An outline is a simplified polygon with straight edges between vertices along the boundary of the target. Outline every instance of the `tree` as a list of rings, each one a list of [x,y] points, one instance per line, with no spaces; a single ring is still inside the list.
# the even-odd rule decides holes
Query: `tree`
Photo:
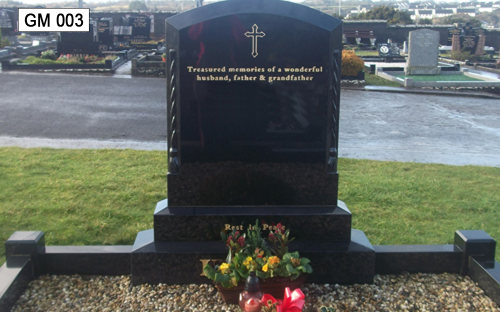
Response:
[[[132,11],[147,11],[148,9],[145,3],[141,1],[131,1],[129,5],[129,10]]]
[[[487,22],[488,23],[493,26],[500,25],[500,11],[495,11],[497,12],[487,13],[483,13],[476,15],[476,19]]]
[[[7,39],[9,38],[3,38],[2,36],[1,27],[0,30],[0,48],[2,48],[6,46],[10,46],[11,42]]]
[[[387,20],[388,24],[398,24],[402,25],[411,24],[412,22],[411,18],[408,12],[404,11],[396,11],[393,7],[383,6],[378,6],[369,11],[365,13],[361,13],[356,16],[356,20]]]
[[[331,15],[336,18],[340,19],[344,19],[345,17],[341,15],[340,15],[337,13],[332,13]]]
[[[447,17],[438,18],[433,20],[433,24],[438,25],[449,25],[457,23],[464,24],[467,22],[470,22],[470,25],[475,28],[481,26],[481,21],[467,14],[453,14],[455,15],[445,16]]]
[[[418,22],[419,25],[428,25],[432,24],[432,19],[426,18],[421,18],[423,19],[419,19]]]

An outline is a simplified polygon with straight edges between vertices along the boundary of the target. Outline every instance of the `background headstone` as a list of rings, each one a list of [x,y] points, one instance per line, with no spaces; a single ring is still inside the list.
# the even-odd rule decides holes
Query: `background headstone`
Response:
[[[448,31],[448,41],[450,46],[451,44],[452,50],[450,51],[455,51],[460,52],[461,50],[460,36],[462,31],[458,28],[450,28]]]
[[[379,43],[378,46],[379,56],[382,57],[400,57],[400,50],[397,43],[391,43],[393,42],[389,43]]]
[[[406,75],[436,75],[440,73],[440,68],[438,67],[439,45],[439,32],[426,29],[422,29],[420,30],[412,31],[409,35],[409,52],[405,72]]]
[[[97,21],[97,36],[99,44],[99,48],[101,51],[112,50],[114,45],[113,38],[113,22],[112,18],[102,18]]]
[[[475,37],[476,35],[476,46],[474,54],[477,55],[483,55],[486,53],[484,52],[486,37],[485,30],[481,28],[475,28],[474,31]]]

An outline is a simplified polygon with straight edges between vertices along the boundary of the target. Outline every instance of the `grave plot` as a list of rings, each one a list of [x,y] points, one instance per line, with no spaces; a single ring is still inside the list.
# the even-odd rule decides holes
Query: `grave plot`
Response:
[[[210,279],[201,275],[207,261],[229,261],[226,243],[259,223],[266,236],[280,228],[290,229],[295,240],[289,244],[289,250],[309,259],[313,270],[306,282],[325,284],[372,284],[376,274],[398,274],[402,272],[440,273],[447,272],[469,275],[498,302],[500,266],[494,259],[496,242],[484,231],[457,231],[453,245],[413,246],[373,246],[362,230],[353,229],[351,212],[338,196],[339,173],[337,163],[340,103],[340,85],[342,38],[342,21],[302,5],[284,1],[250,0],[232,0],[207,5],[169,18],[166,22],[166,66],[168,158],[168,198],[158,203],[154,212],[154,228],[138,233],[134,246],[81,246],[55,247],[45,246],[43,232],[16,232],[7,242],[7,265],[0,273],[2,289],[13,289],[1,297],[2,304],[11,305],[30,279],[45,274],[86,274],[131,275],[131,284],[206,284]],[[291,272],[296,273],[292,264],[303,266],[300,259],[289,257]],[[222,242],[221,231],[236,236]],[[227,262],[219,271],[225,270],[231,265]],[[255,257],[262,256],[256,247]],[[245,245],[238,237],[237,243]]]

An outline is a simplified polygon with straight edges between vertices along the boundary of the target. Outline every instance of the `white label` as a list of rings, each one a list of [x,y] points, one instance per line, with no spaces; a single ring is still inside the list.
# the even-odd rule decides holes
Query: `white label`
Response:
[[[89,32],[90,16],[90,9],[86,8],[82,9],[30,9],[19,8],[19,23],[18,28],[19,32]]]

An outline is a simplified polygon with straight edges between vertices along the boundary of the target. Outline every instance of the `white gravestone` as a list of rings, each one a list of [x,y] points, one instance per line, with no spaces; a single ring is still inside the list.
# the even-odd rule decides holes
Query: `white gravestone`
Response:
[[[411,31],[409,35],[409,52],[405,72],[406,75],[436,75],[440,74],[440,69],[438,66],[439,42],[439,32],[427,29],[423,29],[421,30]]]

